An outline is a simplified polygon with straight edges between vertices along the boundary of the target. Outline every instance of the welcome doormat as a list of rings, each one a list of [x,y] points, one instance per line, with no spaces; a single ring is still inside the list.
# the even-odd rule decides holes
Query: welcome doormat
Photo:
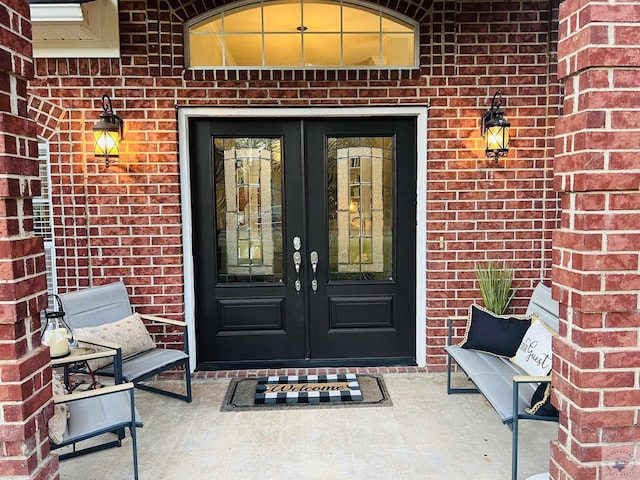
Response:
[[[385,385],[382,375],[376,374],[352,374],[355,378],[360,391],[359,400],[355,389],[350,389],[352,398],[348,399],[316,401],[309,401],[310,393],[317,392],[319,398],[323,392],[329,396],[330,391],[340,391],[341,398],[343,390],[347,397],[346,390],[314,389],[314,385],[322,387],[322,383],[313,383],[308,381],[310,376],[290,376],[287,380],[295,383],[271,383],[269,387],[265,381],[268,377],[233,378],[230,383],[220,411],[242,411],[268,409],[297,408],[332,408],[384,406],[391,406],[392,402]],[[269,390],[276,395],[280,395],[279,401],[263,402],[260,397]],[[289,402],[282,394],[298,393],[299,399],[301,393],[306,393],[307,401],[293,401],[294,395],[289,395]],[[292,388],[288,388],[287,385],[294,385],[297,390],[302,385],[306,385],[302,391],[294,392]],[[351,383],[345,376],[344,380],[337,380],[338,383]],[[271,377],[278,378],[283,381],[282,377]],[[330,381],[323,385],[328,386]]]
[[[362,401],[362,394],[355,374],[331,374],[327,375],[299,375],[259,377],[256,389],[255,404],[296,403],[310,403],[342,401]]]

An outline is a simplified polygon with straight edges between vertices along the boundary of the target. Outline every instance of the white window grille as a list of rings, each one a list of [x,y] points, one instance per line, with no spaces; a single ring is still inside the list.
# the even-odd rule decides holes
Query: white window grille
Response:
[[[417,22],[396,12],[371,3],[355,0],[283,0],[279,1],[253,1],[237,3],[206,13],[185,24],[185,36],[188,40],[188,61],[191,68],[223,67],[228,69],[254,67],[303,68],[415,68],[418,64],[419,29]]]
[[[57,287],[55,265],[55,257],[54,236],[50,190],[51,179],[50,172],[50,159],[49,146],[48,142],[40,140],[38,144],[39,166],[41,185],[41,195],[33,198],[34,222],[34,229],[36,235],[43,237],[46,262],[47,290],[49,294],[55,294],[57,291]],[[50,300],[50,307],[53,307]]]

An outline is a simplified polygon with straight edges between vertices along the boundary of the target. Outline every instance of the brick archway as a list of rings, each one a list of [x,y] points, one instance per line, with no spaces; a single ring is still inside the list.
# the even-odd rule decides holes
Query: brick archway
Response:
[[[59,127],[60,122],[68,115],[67,111],[58,105],[40,97],[33,95],[29,95],[28,102],[28,115],[37,125],[37,133],[39,137],[49,140],[54,136]]]

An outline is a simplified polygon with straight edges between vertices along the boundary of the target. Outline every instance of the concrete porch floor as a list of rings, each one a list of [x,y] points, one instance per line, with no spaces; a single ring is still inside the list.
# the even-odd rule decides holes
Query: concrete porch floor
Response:
[[[318,408],[240,412],[219,412],[230,380],[219,379],[194,380],[193,385],[193,400],[191,404],[136,389],[136,405],[146,425],[137,431],[140,480],[185,479],[247,480],[258,479],[286,480],[342,478],[376,480],[444,479],[505,480],[510,478],[511,454],[511,433],[480,394],[446,395],[446,374],[411,373],[407,374],[385,374],[384,378],[393,406],[350,408]],[[123,446],[60,462],[60,478],[71,480],[133,479],[131,441],[128,432]],[[520,425],[519,479],[547,471],[550,453],[549,442],[557,437],[557,423],[522,421]]]

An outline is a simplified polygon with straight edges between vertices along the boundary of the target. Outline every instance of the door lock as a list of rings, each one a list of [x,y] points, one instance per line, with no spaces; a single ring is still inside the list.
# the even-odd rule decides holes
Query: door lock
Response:
[[[301,290],[300,272],[301,262],[301,255],[300,251],[301,245],[301,239],[299,236],[295,236],[292,241],[294,249],[293,258],[296,273],[295,288],[296,292],[298,295]]]
[[[312,293],[316,293],[318,288],[317,273],[318,258],[318,254],[315,250],[310,253],[310,260],[312,268],[313,276],[312,283],[311,281]]]
[[[301,254],[298,250],[293,253],[293,259],[296,272],[295,289],[298,294],[301,290],[300,272],[301,260]]]

